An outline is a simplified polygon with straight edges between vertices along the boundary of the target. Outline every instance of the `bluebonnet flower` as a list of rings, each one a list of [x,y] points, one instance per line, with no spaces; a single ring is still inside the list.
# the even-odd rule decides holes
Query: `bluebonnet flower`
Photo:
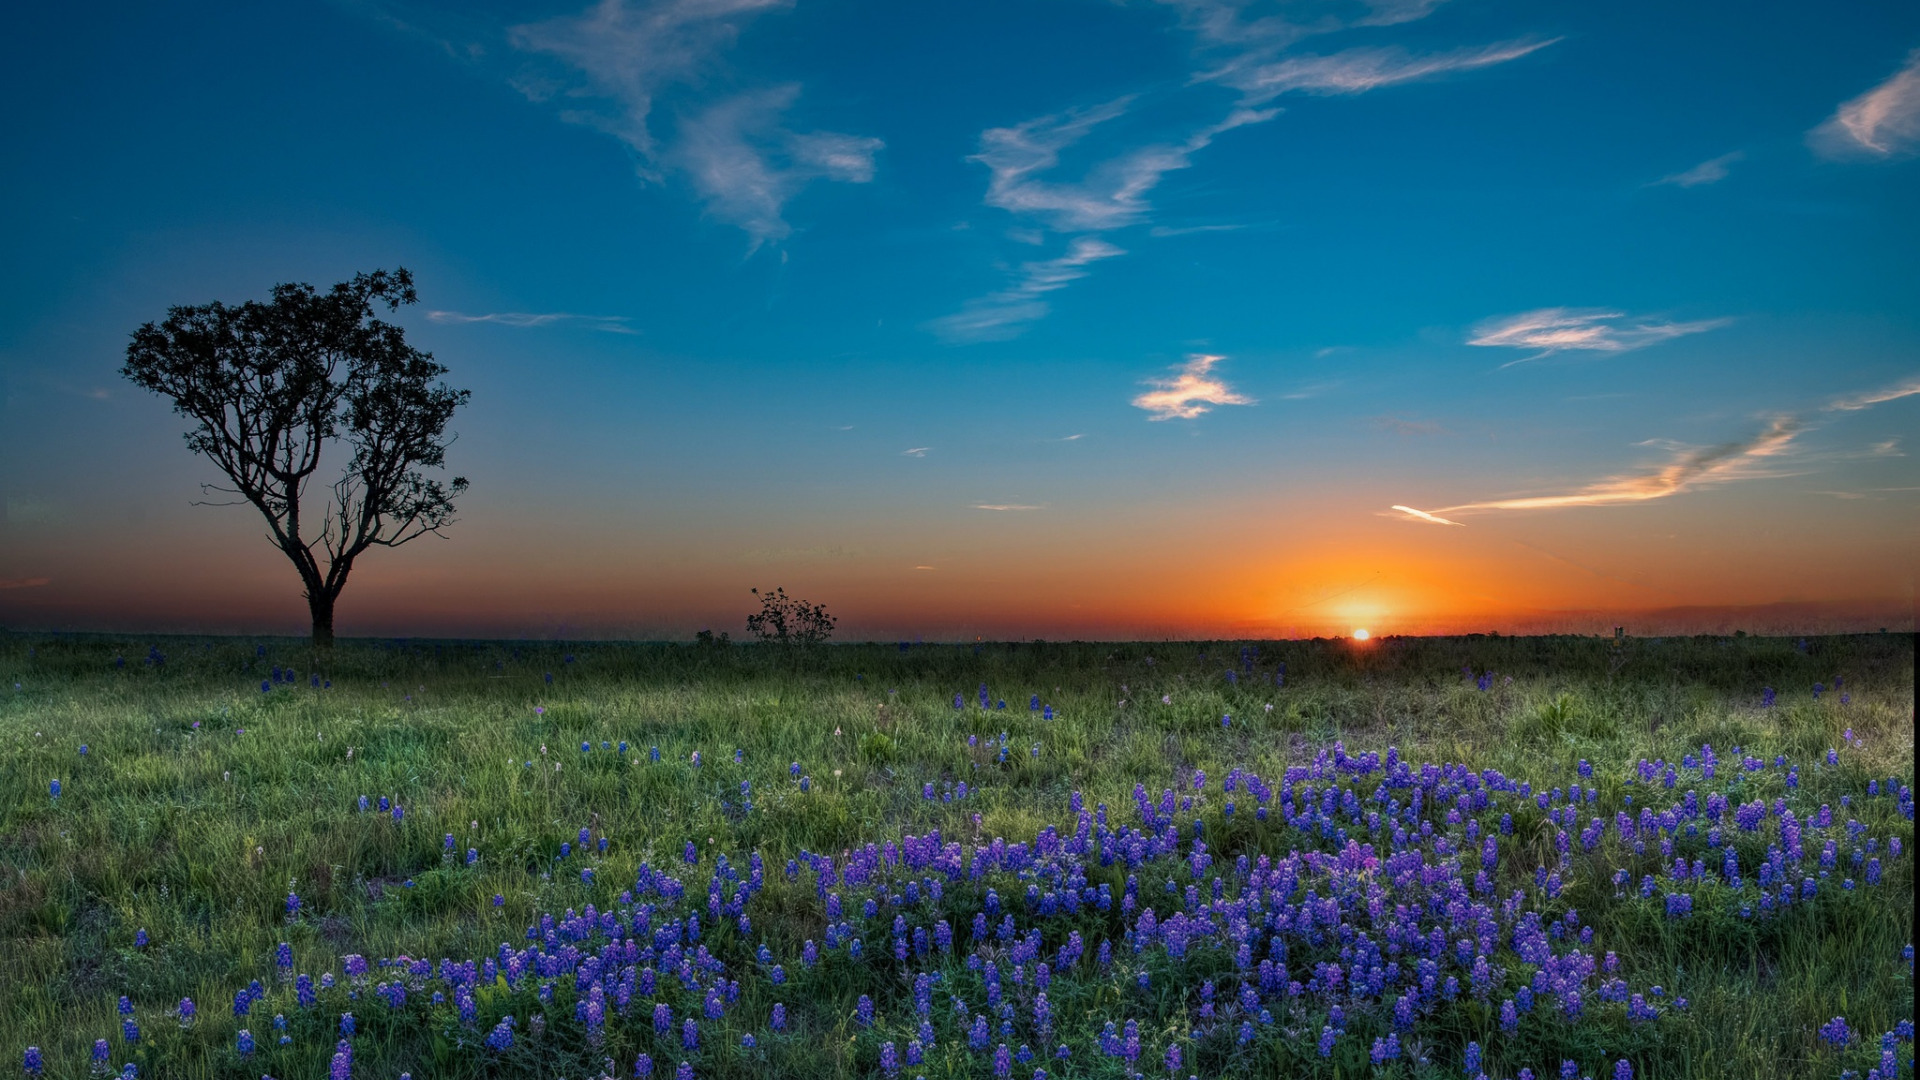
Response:
[[[255,1042],[250,1030],[243,1029],[237,1034],[236,1050],[242,1057],[249,1056],[255,1051]]]
[[[42,1075],[44,1066],[40,1049],[36,1046],[28,1046],[24,1053],[24,1072],[31,1077],[37,1077]]]

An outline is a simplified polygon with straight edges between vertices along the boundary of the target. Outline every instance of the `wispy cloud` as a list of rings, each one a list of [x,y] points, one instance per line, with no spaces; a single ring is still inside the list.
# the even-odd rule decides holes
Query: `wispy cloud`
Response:
[[[1149,231],[1149,235],[1156,238],[1167,238],[1210,233],[1240,231],[1255,227],[1249,223],[1223,223],[1186,226],[1153,226]]]
[[[561,312],[541,313],[507,312],[473,314],[444,310],[427,311],[427,318],[434,323],[451,324],[489,323],[517,328],[531,328],[566,323],[577,323],[593,329],[611,333],[638,334],[638,330],[629,325],[631,320],[623,316],[600,316]]]
[[[560,99],[567,121],[595,127],[622,140],[649,162],[656,156],[656,139],[648,123],[657,94],[671,85],[689,82],[711,70],[751,17],[767,10],[790,7],[793,0],[662,0],[652,3],[603,0],[583,13],[512,27],[507,34],[511,45],[523,51],[551,56],[564,62],[585,79],[585,86],[561,87],[534,77],[523,77],[519,88],[534,100]]]
[[[1809,144],[1821,155],[1832,158],[1887,158],[1912,153],[1920,144],[1920,48],[1910,52],[1903,67],[1873,89],[1840,105],[1832,117],[1808,133]]]
[[[1258,106],[1288,92],[1322,95],[1355,94],[1453,72],[1478,69],[1512,61],[1556,43],[1560,38],[1524,39],[1416,56],[1399,47],[1357,48],[1328,55],[1294,56],[1256,64],[1235,63],[1195,77],[1241,90],[1243,106]]]
[[[1129,150],[1097,164],[1077,182],[1046,180],[1038,175],[1058,166],[1060,153],[1099,126],[1123,115],[1134,99],[1126,97],[1095,106],[1041,117],[1010,127],[989,129],[982,135],[980,152],[971,159],[987,166],[990,173],[986,204],[1035,220],[1057,233],[1076,234],[1062,257],[1020,263],[1009,286],[967,302],[959,311],[928,323],[942,338],[955,343],[1012,339],[1050,312],[1050,306],[1039,298],[1087,275],[1090,264],[1126,253],[1094,233],[1141,224],[1151,209],[1146,197],[1167,173],[1191,166],[1192,156],[1226,131],[1272,118],[1274,110],[1235,109],[1222,121],[1199,129],[1178,143],[1157,143]],[[1020,241],[1045,240],[1022,232]]]
[[[1701,448],[1658,439],[1640,444],[1667,449],[1670,458],[1651,467],[1609,477],[1563,493],[1478,501],[1426,510],[1396,504],[1390,508],[1415,520],[1439,524],[1460,525],[1440,515],[1497,511],[1633,504],[1670,497],[1698,488],[1736,481],[1796,475],[1788,469],[1788,459],[1800,471],[1827,462],[1901,456],[1898,438],[1885,439],[1857,452],[1805,452],[1794,447],[1796,439],[1818,428],[1819,424],[1790,413],[1774,416],[1760,432],[1746,439]],[[1815,413],[1860,410],[1882,403],[1920,394],[1920,376],[1885,389],[1844,396],[1821,406]]]
[[[1180,12],[1183,25],[1206,44],[1256,56],[1281,50],[1309,36],[1354,28],[1391,26],[1422,19],[1440,6],[1445,0],[1372,0],[1354,6],[1358,9],[1346,17],[1323,6],[1311,19],[1297,19],[1309,9],[1296,5],[1285,15],[1270,13],[1247,19],[1247,8],[1258,6],[1243,0],[1157,0]]]
[[[1491,511],[1551,509],[1565,507],[1633,504],[1665,498],[1707,485],[1781,474],[1766,467],[1769,461],[1782,455],[1805,427],[1794,417],[1785,416],[1773,419],[1764,430],[1751,438],[1709,447],[1671,447],[1672,455],[1667,461],[1644,470],[1609,477],[1564,493],[1472,502],[1423,511],[1400,505],[1392,507],[1417,519],[1448,524],[1461,524],[1443,519],[1443,515]]]
[[[1045,506],[1026,504],[973,504],[972,508],[977,510],[1001,512],[1019,512],[1043,510]]]
[[[562,119],[604,131],[634,151],[641,177],[659,182],[667,169],[685,173],[705,202],[709,213],[748,232],[755,247],[791,233],[782,211],[786,202],[809,181],[823,179],[860,183],[872,178],[878,139],[828,132],[799,133],[785,127],[780,118],[799,95],[798,85],[759,89],[701,102],[698,92],[721,67],[720,56],[755,14],[792,6],[792,0],[603,0],[583,13],[513,27],[507,37],[518,50],[558,60],[567,69],[564,79],[537,72],[524,73],[514,84],[531,99],[559,104]],[[690,88],[690,108],[666,141],[654,131],[653,116],[657,99],[671,88]]]
[[[1474,346],[1538,350],[1532,355],[1508,362],[1502,368],[1529,362],[1564,351],[1619,353],[1727,325],[1732,320],[1724,318],[1684,322],[1670,322],[1651,319],[1633,319],[1619,311],[1554,307],[1490,319],[1477,325],[1467,343]]]
[[[1920,376],[1915,376],[1903,382],[1882,389],[1844,396],[1829,403],[1824,408],[1829,411],[1857,411],[1877,404],[1920,394]]]
[[[1048,182],[1036,176],[1058,165],[1060,151],[1080,140],[1099,125],[1122,115],[1134,99],[1127,97],[1093,107],[1037,118],[1012,127],[988,129],[981,137],[981,152],[970,159],[986,165],[991,172],[986,204],[1041,219],[1057,231],[1095,231],[1137,224],[1150,209],[1144,198],[1168,172],[1190,167],[1192,156],[1226,131],[1273,118],[1275,110],[1236,109],[1220,122],[1200,129],[1179,142],[1146,145],[1100,162],[1078,183]]]
[[[1065,436],[1053,441],[1069,442],[1081,440],[1086,437],[1085,433],[1078,433]]]
[[[1664,177],[1647,185],[1654,186],[1670,185],[1686,188],[1713,184],[1725,179],[1730,173],[1729,166],[1744,159],[1745,155],[1743,151],[1735,151],[1703,162],[1687,170]]]
[[[1150,413],[1149,420],[1190,419],[1203,415],[1216,405],[1250,405],[1254,400],[1234,391],[1224,382],[1212,376],[1210,371],[1225,357],[1216,355],[1195,354],[1169,378],[1156,378],[1145,381],[1154,388],[1134,398],[1131,404]]]
[[[1090,236],[1073,238],[1062,257],[1022,263],[1011,286],[968,302],[960,311],[931,321],[930,328],[950,342],[979,342],[1011,339],[1048,313],[1050,306],[1042,297],[1086,276],[1089,264],[1124,254],[1124,250],[1099,238]]]
[[[680,124],[680,141],[669,157],[690,179],[714,217],[738,226],[759,241],[782,239],[792,232],[782,213],[785,204],[807,183],[818,178],[865,184],[874,177],[875,155],[883,145],[880,139],[827,132],[798,133],[784,129],[779,120],[799,95],[798,83],[741,94],[716,103]]]
[[[928,452],[933,448],[930,447],[918,447],[914,448],[910,448],[901,452],[900,456],[906,456],[918,458],[924,458]]]
[[[52,579],[48,577],[32,577],[30,578],[0,579],[0,590],[43,587],[50,584]]]
[[[1484,67],[1516,59],[1553,43],[1548,40],[1521,40],[1419,57],[1394,48],[1356,49],[1330,56],[1286,57],[1285,50],[1307,36],[1348,28],[1392,26],[1424,17],[1442,0],[1362,0],[1358,11],[1299,19],[1293,13],[1249,16],[1245,0],[1160,0],[1180,13],[1182,25],[1193,33],[1206,70],[1193,75],[1188,84],[1213,83],[1241,90],[1241,100],[1216,121],[1189,128],[1184,136],[1135,145],[1101,156],[1077,178],[1057,177],[1063,152],[1127,116],[1139,95],[1131,95],[983,131],[979,152],[970,159],[988,167],[987,204],[1064,234],[1093,234],[1148,224],[1153,210],[1148,197],[1169,173],[1191,168],[1197,155],[1226,132],[1271,121],[1281,110],[1262,106],[1284,93],[1350,94],[1448,72]],[[1014,285],[966,304],[961,311],[928,324],[951,342],[1012,338],[1048,313],[1048,306],[1034,297],[1034,271],[1049,264],[1026,263],[1016,272]],[[1122,253],[1108,245],[1093,256],[1053,261],[1069,275],[1042,290],[1083,277],[1090,262]],[[1169,237],[1242,228],[1238,225],[1203,225],[1180,228],[1154,226],[1152,236]]]

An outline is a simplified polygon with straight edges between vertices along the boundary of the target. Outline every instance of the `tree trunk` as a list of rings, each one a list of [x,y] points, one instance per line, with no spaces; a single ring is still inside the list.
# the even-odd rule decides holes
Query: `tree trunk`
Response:
[[[334,642],[333,618],[335,597],[329,596],[322,592],[308,595],[312,620],[312,644],[316,649],[327,650],[331,648]]]

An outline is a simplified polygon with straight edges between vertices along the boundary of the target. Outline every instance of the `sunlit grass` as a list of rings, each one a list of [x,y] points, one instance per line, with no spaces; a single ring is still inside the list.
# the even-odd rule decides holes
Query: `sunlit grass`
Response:
[[[676,868],[689,840],[705,857],[688,890],[703,884],[712,853],[761,853],[769,869],[749,941],[723,923],[709,942],[742,982],[743,1013],[763,1017],[774,996],[749,957],[762,940],[786,962],[826,925],[814,889],[774,873],[790,858],[938,828],[950,840],[1029,837],[1050,822],[1071,828],[1070,793],[1123,811],[1137,782],[1156,794],[1205,770],[1215,794],[1203,809],[1217,851],[1286,851],[1284,832],[1220,817],[1219,779],[1237,766],[1274,779],[1331,744],[1560,782],[1588,760],[1607,815],[1621,804],[1634,763],[1714,747],[1807,764],[1806,782],[1837,799],[1876,778],[1913,779],[1913,647],[1906,635],[1790,641],[1710,638],[1613,643],[1581,638],[1374,639],[1367,642],[841,646],[792,655],[747,648],[606,644],[343,643],[323,667],[295,640],[83,638],[15,633],[0,638],[0,1051],[40,1045],[52,1076],[84,1075],[94,1038],[109,1038],[114,1064],[138,1059],[145,1077],[323,1076],[337,1019],[264,1004],[243,1022],[227,1006],[250,978],[275,989],[274,947],[288,941],[303,972],[341,971],[340,956],[483,957],[544,913],[611,903],[640,864]],[[1625,1040],[1528,1044],[1528,1028],[1488,1060],[1513,1073],[1532,1051],[1582,1053],[1586,1072],[1628,1053],[1656,1076],[1832,1076],[1879,1060],[1820,1042],[1817,1026],[1841,1014],[1870,1039],[1911,1015],[1911,857],[1888,861],[1888,883],[1771,920],[1739,920],[1701,897],[1701,915],[1677,924],[1614,897],[1607,880],[1568,880],[1567,898],[1618,952],[1629,980],[1690,998],[1690,1007]],[[716,1027],[698,1056],[701,1076],[878,1074],[878,1038],[849,1019],[862,992],[893,1016],[909,990],[883,967],[833,961],[783,993],[795,1030],[776,1040],[749,1025]],[[598,1075],[600,1058],[583,1050],[489,1058],[453,1023],[403,1023],[362,993],[354,1076]],[[1052,998],[1064,1029],[1141,1005],[1130,982],[1090,977],[1057,980]],[[1297,1066],[1269,1041],[1186,1070],[1252,1076]],[[991,1060],[949,1037],[911,1075],[991,1076]],[[1425,1034],[1434,1075],[1454,1075],[1466,1029]],[[1084,1052],[1068,1062],[1035,1060],[1054,1076],[1118,1076],[1119,1062]],[[1862,821],[1911,847],[1913,827],[1887,804]],[[125,1048],[114,1003],[129,995],[146,1038]],[[1811,769],[1850,729],[1860,740],[1837,769]],[[1154,994],[1187,992],[1198,974],[1161,971]],[[609,849],[557,858],[585,827]],[[201,1009],[185,1032],[165,1012],[183,997]],[[954,961],[948,978],[978,998],[980,979]],[[232,1049],[243,1025],[262,1047],[248,1062]],[[290,1015],[288,1049],[267,1023],[275,1010]],[[752,1029],[763,1033],[752,1053],[730,1044]],[[614,1075],[631,1075],[632,1051],[614,1060]],[[1382,1075],[1426,1075],[1404,1060]],[[276,666],[297,674],[261,690]],[[618,1023],[652,1034],[642,1014]],[[1550,829],[1532,839],[1551,858]]]

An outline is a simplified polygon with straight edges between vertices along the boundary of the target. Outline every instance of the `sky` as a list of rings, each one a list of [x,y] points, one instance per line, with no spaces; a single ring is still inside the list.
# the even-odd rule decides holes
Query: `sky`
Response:
[[[23,7],[0,42],[0,233],[0,627],[301,634],[308,616],[295,573],[251,509],[193,505],[217,473],[181,443],[187,421],[119,375],[130,332],[176,305],[263,298],[280,281],[327,285],[379,267],[412,270],[420,301],[392,317],[473,396],[455,418],[448,468],[472,481],[448,530],[360,560],[337,609],[341,635],[670,638],[743,629],[753,589],[780,586],[837,614],[842,640],[1289,637],[1351,633],[1912,630],[1919,479],[1910,456],[1920,396],[1920,5],[1186,0],[981,0],[937,5],[825,0],[226,4]]]

